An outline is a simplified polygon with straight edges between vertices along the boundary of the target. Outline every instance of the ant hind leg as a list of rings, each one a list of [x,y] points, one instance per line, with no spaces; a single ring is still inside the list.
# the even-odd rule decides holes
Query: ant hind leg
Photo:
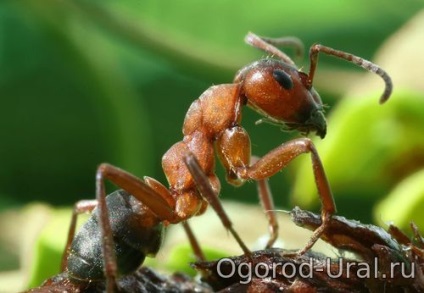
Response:
[[[75,235],[78,214],[79,215],[83,213],[87,213],[92,212],[97,205],[97,200],[82,200],[77,202],[74,206],[70,225],[69,227],[67,240],[64,251],[62,255],[61,266],[61,270],[62,272],[66,269],[71,245]]]
[[[106,279],[106,291],[109,293],[117,291],[117,265],[112,234],[106,202],[105,180],[107,179],[129,193],[149,208],[160,220],[172,223],[178,222],[178,218],[174,212],[169,202],[169,197],[163,194],[162,189],[149,178],[144,181],[129,173],[121,169],[107,163],[103,163],[98,167],[96,175],[96,198],[98,203],[99,215],[99,223],[101,234],[103,238],[102,246],[104,258],[104,267]]]

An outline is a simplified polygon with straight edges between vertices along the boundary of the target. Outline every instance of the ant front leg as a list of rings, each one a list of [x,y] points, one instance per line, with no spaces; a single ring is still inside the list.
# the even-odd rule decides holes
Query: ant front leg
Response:
[[[227,171],[227,180],[234,185],[239,185],[245,180],[253,179],[258,182],[259,197],[264,208],[268,214],[268,218],[271,234],[267,247],[271,247],[277,237],[277,230],[278,226],[275,214],[271,193],[267,184],[266,180],[285,167],[295,158],[301,154],[307,153],[311,154],[314,175],[322,205],[322,225],[315,230],[310,240],[307,244],[298,254],[303,254],[313,246],[328,226],[331,215],[335,213],[336,209],[331,190],[320,159],[315,147],[310,139],[306,138],[300,138],[281,145],[259,159],[253,159],[253,164],[249,166],[250,158],[250,140],[246,131],[241,126],[237,126],[228,129],[220,136],[217,142],[217,148],[219,157],[224,166]]]
[[[314,232],[306,246],[298,252],[300,256],[310,249],[320,237],[327,227],[328,227],[331,216],[336,212],[336,208],[334,200],[325,172],[318,154],[314,145],[310,139],[306,138],[299,138],[285,143],[271,151],[250,167],[241,171],[241,177],[248,179],[261,180],[265,178],[268,178],[287,166],[292,160],[302,154],[307,153],[311,154],[313,172],[315,179],[322,206],[321,216],[322,218],[322,224]]]
[[[250,138],[247,132],[240,126],[235,126],[224,131],[217,141],[216,147],[219,158],[227,172],[227,181],[234,186],[240,186],[244,181],[242,177],[238,174],[240,170],[244,170],[248,168],[250,164],[256,163],[260,158],[254,156],[251,158]],[[264,178],[262,179],[256,180],[259,199],[268,219],[268,225],[270,233],[269,239],[265,247],[267,249],[272,247],[278,236],[278,224],[273,199],[268,182],[268,178]]]
[[[74,206],[71,221],[69,228],[67,241],[65,247],[63,254],[62,253],[61,270],[62,272],[66,269],[68,261],[68,257],[70,252],[70,248],[75,235],[76,226],[77,222],[77,218],[79,214],[92,212],[97,205],[97,201],[95,200],[82,200],[77,202]]]

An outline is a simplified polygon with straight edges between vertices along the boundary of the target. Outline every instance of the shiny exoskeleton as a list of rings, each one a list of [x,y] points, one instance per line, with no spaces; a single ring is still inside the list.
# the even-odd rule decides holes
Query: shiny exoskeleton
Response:
[[[245,104],[263,115],[266,120],[305,134],[314,132],[322,138],[326,135],[326,125],[321,98],[312,86],[319,52],[347,60],[382,77],[386,86],[380,102],[386,101],[391,94],[392,84],[389,76],[378,66],[354,55],[317,44],[310,48],[310,69],[308,74],[298,70],[294,62],[274,46],[289,45],[301,49],[301,42],[295,38],[269,39],[249,33],[246,39],[247,43],[277,57],[260,60],[244,67],[237,73],[233,83],[213,86],[206,90],[190,107],[184,120],[182,141],[175,143],[162,157],[162,166],[169,184],[169,189],[151,177],[138,178],[118,168],[106,163],[99,166],[96,178],[96,201],[81,201],[76,206],[62,265],[73,278],[88,281],[106,276],[108,293],[116,289],[116,279],[119,274],[124,274],[142,263],[144,256],[158,251],[162,233],[162,225],[182,223],[198,259],[202,259],[203,255],[186,221],[191,217],[202,214],[209,204],[214,208],[224,225],[235,238],[246,255],[251,253],[235,231],[218,198],[220,183],[215,173],[214,150],[226,170],[228,182],[237,186],[248,180],[255,180],[258,185],[259,197],[268,217],[270,232],[270,238],[266,247],[271,247],[276,240],[278,226],[274,212],[274,207],[267,180],[301,154],[310,152],[315,179],[322,206],[322,223],[314,232],[309,242],[297,253],[302,254],[309,250],[327,227],[331,216],[336,210],[331,190],[315,146],[309,138],[299,138],[280,145],[260,158],[251,157],[250,137],[241,124],[241,110]],[[72,243],[75,230],[76,214],[92,210],[97,206],[96,212]],[[125,190],[106,196],[104,182],[105,178]],[[130,252],[137,256],[131,259]]]
[[[106,197],[106,201],[111,221],[111,229],[114,241],[118,273],[120,275],[128,274],[136,270],[144,260],[146,256],[154,256],[158,251],[162,242],[164,233],[163,223],[144,205],[128,193],[122,190],[118,190],[110,194]],[[78,280],[90,280],[92,281],[104,279],[104,268],[101,245],[103,236],[99,228],[99,220],[98,209],[94,209],[92,216],[83,225],[74,239],[69,250],[67,258],[67,271],[70,278]]]

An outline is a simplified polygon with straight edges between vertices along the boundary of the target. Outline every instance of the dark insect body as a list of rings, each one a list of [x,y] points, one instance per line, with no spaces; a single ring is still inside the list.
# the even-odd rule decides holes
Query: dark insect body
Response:
[[[125,275],[135,271],[144,260],[146,256],[154,256],[158,251],[162,242],[164,234],[164,230],[163,223],[159,221],[157,217],[153,216],[150,211],[132,196],[122,190],[118,190],[107,196],[106,201],[111,221],[111,228],[113,232],[113,238],[115,246],[114,250],[116,255],[117,267],[119,275]],[[96,208],[92,215],[82,227],[74,238],[67,257],[67,270],[70,278],[82,280],[104,280],[102,251],[101,247],[98,243],[102,243],[102,234],[99,228],[99,218],[98,211]]]

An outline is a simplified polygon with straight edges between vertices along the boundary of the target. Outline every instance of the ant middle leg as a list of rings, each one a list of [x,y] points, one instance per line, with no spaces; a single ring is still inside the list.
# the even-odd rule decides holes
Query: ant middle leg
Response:
[[[191,247],[192,247],[195,258],[196,258],[196,262],[201,262],[206,261],[206,258],[200,246],[198,241],[193,232],[188,222],[189,221],[183,221],[182,224],[187,236]]]
[[[224,226],[232,235],[236,240],[243,251],[245,255],[250,255],[251,252],[244,243],[236,231],[234,230],[233,225],[223,207],[217,195],[214,191],[209,181],[209,178],[205,174],[195,156],[191,152],[184,157],[184,161],[192,176],[196,184],[198,190],[201,196],[210,204],[217,214]]]

